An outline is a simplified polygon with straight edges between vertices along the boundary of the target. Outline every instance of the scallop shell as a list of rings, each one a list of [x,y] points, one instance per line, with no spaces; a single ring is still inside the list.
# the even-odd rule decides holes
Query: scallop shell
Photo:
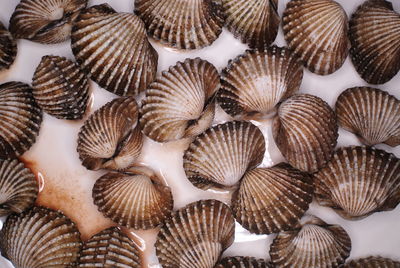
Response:
[[[46,44],[50,44],[64,42],[70,38],[72,24],[74,23],[80,11],[86,7],[88,0],[21,0],[17,6],[10,20],[10,30],[15,38],[20,38]]]
[[[232,201],[232,208],[235,218],[241,225],[252,233],[263,234],[269,234],[291,229],[297,224],[308,208],[312,200],[313,186],[310,176],[293,168],[287,164],[282,163],[270,168],[258,168],[248,171],[242,178],[239,189],[233,194]]]
[[[320,75],[325,75],[333,73],[341,67],[347,57],[350,47],[350,43],[347,37],[348,25],[348,21],[347,16],[343,8],[337,2],[330,0],[292,0],[287,3],[286,9],[283,14],[283,26],[284,36],[289,48],[293,49],[295,53],[302,60],[304,64],[310,71]]]
[[[377,256],[372,256],[368,257],[355,260],[352,260],[345,264],[344,268],[400,268],[400,262],[392,260],[388,258],[385,258]]]
[[[17,44],[16,42],[9,31],[5,28],[3,24],[0,21],[0,71],[7,69],[11,66],[14,61],[17,54]]]
[[[259,129],[249,122],[237,121],[232,121],[209,128],[203,133],[196,137],[184,154],[183,159],[183,165],[187,176],[191,183],[198,188],[206,190],[212,187],[224,189],[234,187],[243,176],[247,170],[254,168],[260,164],[263,158],[265,151],[265,143],[263,135]]]
[[[105,169],[122,169],[130,167],[139,155],[143,144],[143,138],[138,122],[138,108],[134,97],[121,97],[106,104],[92,114],[85,122],[78,135],[78,145],[77,150],[83,165],[87,168],[92,170]]]
[[[234,239],[234,219],[228,206],[216,200],[201,200],[190,204],[174,212],[161,228],[155,244],[157,256],[162,267],[167,268],[213,268],[219,259],[222,252],[232,244]]]
[[[128,13],[117,13],[107,4],[90,7],[82,12],[78,18],[72,29],[71,38],[71,44],[73,53],[78,63],[85,71],[91,75],[91,79],[107,90],[120,96],[135,95],[145,90],[150,83],[155,79],[157,68],[158,54],[148,41],[144,25],[142,21],[135,15]]]
[[[310,172],[315,172],[324,166],[330,159],[334,151],[337,142],[338,134],[338,128],[336,120],[336,115],[327,103],[321,99],[315,96],[307,94],[299,94],[290,98],[281,104],[278,110],[278,115],[275,119],[273,125],[273,136],[278,147],[284,156],[292,166],[303,171]]]
[[[221,89],[219,90],[217,98],[220,105],[226,112],[232,116],[241,117],[253,117],[259,114],[266,115],[273,113],[275,107],[280,101],[289,97],[295,93],[299,88],[303,77],[303,70],[302,66],[292,52],[286,48],[282,48],[275,46],[262,50],[248,50],[244,54],[239,56],[229,63],[228,67],[223,70],[221,80]]]
[[[83,244],[82,250],[80,254],[79,263],[76,267],[92,267],[115,268],[124,268],[128,267],[135,268],[140,268],[141,264],[140,253],[135,243],[131,240],[117,227],[113,227],[104,230],[94,236],[89,240]]]
[[[86,75],[80,70],[78,65],[71,61],[63,57],[55,56],[44,56],[37,68],[34,74],[32,84],[34,97],[40,107],[47,113],[60,119],[70,119],[68,120],[82,119],[87,107],[89,99],[89,84]]]
[[[346,90],[340,95],[336,103],[336,111],[339,125],[345,129],[356,134],[360,138],[362,142],[368,145],[373,145],[381,143],[385,143],[391,146],[396,146],[400,144],[400,103],[398,99],[384,91],[378,89],[367,87],[354,87]]]
[[[14,158],[22,154],[30,148],[35,142],[40,129],[40,127],[42,120],[42,111],[37,105],[33,97],[31,88],[27,85],[20,82],[8,82],[0,85],[0,159],[5,159]]]
[[[74,223],[60,212],[42,207],[34,207],[20,214],[14,214],[8,217],[0,233],[1,240],[0,247],[3,256],[10,260],[16,268],[49,267],[69,267],[74,265],[78,258],[81,247],[81,243],[80,234]]]
[[[273,267],[271,263],[266,261],[262,259],[257,259],[253,257],[227,257],[223,259],[219,262],[219,264],[214,268],[271,268]]]
[[[211,125],[215,112],[215,105],[213,99],[214,94],[219,88],[220,80],[218,72],[214,66],[207,61],[197,58],[195,59],[186,59],[183,63],[179,62],[167,71],[163,72],[161,77],[157,78],[146,90],[146,96],[143,101],[141,111],[142,116],[140,120],[144,133],[155,141],[164,142],[175,140],[200,134]]]
[[[341,148],[336,152],[327,166],[314,175],[314,182],[316,199],[321,205],[331,207],[343,217],[351,219],[364,217],[378,211],[391,210],[395,208],[400,202],[400,160],[390,153],[370,147],[353,147]]]
[[[298,228],[291,231],[280,232],[271,244],[270,253],[272,263],[277,267],[315,268],[320,267],[339,267],[344,263],[346,258],[350,255],[351,246],[351,242],[350,238],[344,229],[338,225],[330,225],[318,218],[313,216],[306,216],[302,221]]]
[[[370,0],[364,2],[355,12],[350,20],[349,35],[352,47],[350,53],[353,63],[357,71],[364,80],[372,84],[382,84],[392,79],[397,74],[400,69],[400,15],[394,11],[391,3],[383,0],[379,1],[374,0]]]

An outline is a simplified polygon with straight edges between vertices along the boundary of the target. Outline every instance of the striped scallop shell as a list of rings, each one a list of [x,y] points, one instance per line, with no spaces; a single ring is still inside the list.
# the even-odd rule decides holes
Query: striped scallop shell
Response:
[[[347,16],[344,10],[337,2],[330,0],[290,0],[287,5],[283,15],[283,26],[284,36],[289,48],[293,49],[295,53],[302,60],[304,64],[310,71],[320,75],[325,75],[333,73],[341,67],[347,57],[350,45],[347,37],[348,25],[348,21]]]
[[[320,205],[331,207],[343,217],[350,219],[355,219],[364,217],[376,212],[394,209],[400,202],[400,160],[390,153],[370,147],[348,147],[339,149],[334,155],[327,166],[314,175],[314,183],[316,199]]]
[[[266,261],[262,259],[257,259],[253,257],[227,257],[223,259],[219,262],[219,264],[214,268],[271,268],[273,267],[271,263]]]
[[[315,96],[307,94],[299,94],[290,98],[281,104],[278,110],[278,115],[275,119],[273,125],[273,137],[280,151],[292,166],[303,171],[310,172],[315,172],[324,166],[330,159],[334,151],[337,142],[338,134],[338,128],[336,120],[336,115],[327,103],[321,99]]]
[[[150,83],[155,79],[157,68],[158,54],[148,41],[143,22],[135,15],[128,13],[117,13],[110,7],[106,4],[90,7],[81,13],[73,27],[71,35],[71,44],[73,53],[78,63],[91,77],[98,84],[105,89],[120,96],[135,95],[145,90]]]
[[[350,51],[352,61],[357,71],[364,80],[372,84],[382,84],[392,79],[397,74],[400,69],[400,15],[394,11],[391,3],[383,0],[379,1],[373,0],[367,0],[357,9],[350,20],[349,35],[352,47]]]
[[[20,213],[34,204],[38,194],[38,185],[34,175],[30,169],[26,168],[24,164],[15,158],[14,160],[8,160],[0,161],[0,217],[6,216],[13,212]]]
[[[32,89],[26,84],[19,82],[8,82],[0,85],[0,159],[7,159],[14,158],[22,154],[30,148],[35,142],[40,129],[40,127],[42,120],[42,112],[36,103],[32,94]]]
[[[356,87],[345,90],[338,98],[336,105],[336,111],[339,125],[345,129],[359,136],[362,142],[368,145],[373,145],[381,143],[385,143],[391,146],[396,146],[400,144],[400,103],[398,99],[384,91],[378,89],[367,87]]]
[[[156,250],[156,254],[162,267],[167,268],[213,268],[219,259],[224,250],[228,248],[234,241],[234,230],[235,226],[234,219],[228,206],[221,202],[216,200],[201,200],[192,203],[174,212],[161,228],[155,244]]]
[[[270,252],[271,260],[274,266],[279,267],[314,268],[327,267],[325,268],[341,267],[345,260],[350,254],[351,246],[351,242],[350,238],[344,229],[338,225],[330,225],[318,218],[313,216],[308,216],[302,219],[302,223],[296,229],[279,233],[271,245]]]
[[[158,142],[165,142],[198,135],[210,126],[214,117],[215,111],[215,105],[213,99],[214,94],[219,88],[220,84],[220,80],[218,72],[212,64],[199,58],[194,59],[187,59],[183,62],[179,62],[168,70],[162,73],[162,76],[157,78],[146,90],[146,95],[142,103],[141,112],[142,116],[140,120],[144,133],[149,137]]]
[[[83,165],[87,168],[92,170],[105,169],[123,169],[131,166],[140,154],[143,143],[143,138],[138,121],[138,108],[134,97],[120,97],[106,104],[92,114],[85,122],[78,135],[78,143],[77,150]]]
[[[263,135],[259,129],[251,123],[242,121],[232,121],[209,128],[203,133],[196,137],[184,154],[183,159],[183,165],[188,178],[194,186],[204,190],[211,188],[228,188],[235,187],[246,171],[256,167],[261,163],[265,152],[265,143]]]
[[[0,21],[0,71],[7,69],[11,66],[14,61],[17,54],[17,44],[10,32],[6,29],[2,23]]]
[[[252,233],[263,234],[270,234],[291,229],[297,224],[308,208],[312,200],[313,188],[312,181],[310,176],[291,167],[290,165],[282,163],[270,168],[257,168],[249,171],[244,175],[239,188],[233,195],[232,200],[232,208],[235,218],[241,225]]]
[[[71,120],[82,119],[87,107],[89,99],[89,86],[88,79],[84,73],[79,68],[77,64],[63,57],[55,56],[44,56],[37,68],[34,74],[32,84],[33,94],[39,106],[47,113],[60,119],[67,119]]]
[[[21,0],[17,6],[10,20],[10,30],[15,38],[20,38],[46,44],[50,44],[63,42],[69,39],[70,37],[72,25],[75,21],[80,11],[86,7],[88,0]]]
[[[0,248],[2,255],[11,261],[16,268],[48,267],[70,267],[74,265],[78,258],[82,243],[81,244],[80,234],[74,223],[60,212],[42,207],[34,207],[20,214],[13,214],[8,217],[0,233]]]
[[[242,117],[246,116],[251,118],[257,115],[267,115],[273,112],[276,105],[282,100],[291,96],[299,89],[303,75],[303,70],[302,66],[292,52],[286,48],[281,48],[276,46],[272,46],[263,50],[248,50],[244,54],[239,56],[229,63],[228,67],[223,70],[221,81],[221,89],[219,90],[217,98],[220,105],[226,112],[232,116]]]
[[[352,260],[346,263],[344,267],[345,268],[400,268],[400,263],[399,261],[395,261],[391,259],[377,256],[369,256],[369,257],[357,259],[358,260]]]

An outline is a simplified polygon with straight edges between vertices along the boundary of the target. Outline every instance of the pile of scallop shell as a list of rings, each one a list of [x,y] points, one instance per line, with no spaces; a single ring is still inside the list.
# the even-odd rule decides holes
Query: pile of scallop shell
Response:
[[[108,3],[87,7],[87,0],[21,0],[10,19],[9,32],[0,22],[0,70],[11,68],[17,53],[17,39],[26,39],[44,44],[60,43],[70,39],[74,60],[55,55],[45,55],[37,66],[30,85],[20,82],[0,83],[0,216],[8,216],[0,233],[0,252],[17,267],[144,267],[138,246],[127,235],[127,230],[159,229],[154,248],[159,261],[164,268],[298,267],[400,267],[400,262],[379,255],[346,262],[352,247],[350,235],[342,227],[306,213],[313,198],[322,206],[330,207],[345,219],[359,219],[377,212],[394,209],[400,202],[400,160],[395,155],[374,147],[381,142],[393,147],[400,144],[400,101],[383,90],[365,86],[346,89],[340,94],[333,109],[322,99],[314,95],[299,93],[303,77],[303,66],[317,75],[328,75],[340,69],[349,54],[356,70],[365,81],[372,84],[382,84],[394,77],[400,69],[400,15],[394,11],[391,3],[384,0],[365,0],[349,19],[341,5],[333,0],[289,0],[281,18],[278,13],[278,0],[134,0],[134,11],[127,13],[117,12]],[[90,170],[104,170],[92,188],[93,202],[104,216],[112,220],[117,226],[100,231],[87,241],[82,241],[77,225],[61,212],[34,205],[39,192],[35,175],[18,158],[32,147],[40,131],[43,113],[64,120],[82,120],[82,126],[77,137],[77,152],[83,166]],[[146,137],[160,143],[186,140],[188,145],[183,154],[183,169],[189,182],[199,189],[231,192],[229,205],[214,199],[196,201],[174,211],[173,192],[158,173],[138,163]],[[158,54],[149,40],[183,51],[198,49],[211,45],[221,33],[224,26],[250,48],[229,62],[221,72],[209,62],[200,58],[186,59],[157,74]],[[235,221],[253,234],[276,234],[269,251],[270,261],[246,256],[221,257],[235,239]],[[271,124],[273,140],[286,161],[267,168],[263,163],[267,143],[257,124]],[[90,79],[116,95],[114,99],[89,115]],[[364,145],[337,148],[340,127],[355,134]],[[219,105],[231,120],[216,125],[214,120]],[[273,45],[281,22],[287,47]]]

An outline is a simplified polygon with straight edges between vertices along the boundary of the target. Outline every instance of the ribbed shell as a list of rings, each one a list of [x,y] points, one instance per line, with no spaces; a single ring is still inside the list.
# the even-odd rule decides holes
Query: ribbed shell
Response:
[[[193,185],[204,190],[212,187],[219,188],[226,188],[235,187],[246,171],[256,167],[261,163],[265,152],[265,143],[264,138],[260,130],[251,123],[242,121],[232,121],[209,128],[203,133],[196,137],[184,154],[183,159],[183,165],[187,176]]]
[[[400,160],[393,155],[384,151],[364,146],[362,147],[349,147],[341,148],[336,152],[327,166],[314,175],[314,182],[316,199],[321,205],[331,207],[342,216],[346,218],[359,218],[367,216],[378,211],[392,210],[400,203]]]
[[[219,262],[219,264],[214,268],[271,268],[273,267],[271,263],[266,261],[262,259],[257,259],[253,257],[227,257],[223,259]]]
[[[17,6],[10,20],[10,30],[15,38],[30,39],[28,40],[46,44],[50,44],[64,42],[70,38],[72,24],[74,23],[80,11],[86,7],[88,0],[21,0]]]
[[[400,268],[400,262],[392,260],[392,259],[380,257],[381,256],[369,256],[371,257],[361,258],[356,260],[352,260],[346,263],[344,267],[345,268]]]
[[[222,31],[224,21],[221,4],[220,0],[166,0],[162,1],[156,0],[135,0],[135,13],[144,21],[149,36],[159,41],[164,45],[179,49],[198,49],[210,45],[216,40]]]
[[[275,46],[262,50],[248,50],[244,54],[239,56],[229,63],[228,67],[223,70],[221,77],[221,88],[218,93],[218,101],[221,107],[230,115],[240,117],[247,116],[251,118],[258,114],[265,115],[271,114],[278,103],[294,94],[299,88],[302,81],[303,73],[303,69],[301,64],[291,51],[286,48],[282,48]]]
[[[7,69],[11,66],[14,61],[17,54],[17,44],[10,32],[6,29],[2,23],[0,21],[0,71]]]
[[[32,84],[33,94],[39,106],[47,113],[60,119],[66,119],[71,120],[82,119],[87,107],[89,98],[89,86],[88,79],[84,73],[82,72],[77,64],[63,57],[55,56],[44,56],[37,68],[34,74]]]
[[[350,255],[351,246],[351,242],[350,238],[344,229],[338,225],[330,225],[318,218],[309,216],[304,219],[302,224],[296,229],[279,233],[271,245],[270,251],[271,261],[275,267],[318,268],[324,267],[328,268],[339,267],[344,263],[346,258]]]
[[[201,133],[211,125],[215,112],[215,105],[213,99],[214,94],[219,88],[220,84],[220,80],[218,72],[212,64],[199,58],[194,59],[187,59],[183,62],[179,62],[174,66],[163,72],[146,90],[146,95],[142,103],[141,112],[142,116],[140,120],[144,133],[149,137],[159,142],[165,142],[175,140],[186,137],[195,136]]]
[[[36,103],[32,94],[32,89],[27,85],[20,82],[8,82],[0,85],[0,159],[7,159],[14,158],[22,154],[30,148],[35,142],[40,129],[40,127],[42,120],[42,112]]]
[[[269,234],[291,229],[297,224],[307,209],[312,200],[313,188],[312,181],[310,176],[291,167],[287,164],[282,163],[270,168],[259,168],[248,171],[242,178],[239,189],[233,194],[232,201],[232,208],[235,218],[241,225],[252,233],[263,234]]]
[[[341,67],[347,57],[350,46],[350,43],[347,37],[348,25],[348,21],[347,16],[344,10],[337,2],[330,0],[293,0],[289,1],[283,14],[283,26],[284,36],[289,48],[293,49],[295,53],[302,60],[304,64],[310,71],[320,75],[325,75],[333,73]]]
[[[224,250],[228,248],[233,242],[234,238],[234,219],[228,206],[216,200],[202,200],[192,203],[174,212],[161,228],[155,244],[157,257],[163,268],[213,268]]]
[[[89,267],[118,268],[140,268],[141,264],[140,253],[135,243],[131,240],[117,227],[113,227],[104,230],[94,236],[84,243],[82,249],[77,267]]]
[[[315,96],[307,94],[299,94],[290,98],[281,104],[278,110],[278,115],[275,119],[273,125],[273,137],[280,151],[292,166],[303,171],[310,172],[315,172],[324,166],[330,159],[334,151],[337,142],[338,134],[338,128],[335,114],[328,104],[323,100]]]
[[[354,87],[346,90],[339,96],[336,105],[336,111],[339,125],[345,129],[359,136],[362,142],[368,145],[373,145],[381,143],[385,143],[391,146],[396,146],[400,144],[400,103],[398,99],[384,91],[378,89],[367,87]]]
[[[10,260],[16,268],[47,268],[70,267],[74,265],[78,258],[81,247],[81,243],[80,234],[74,223],[60,212],[41,207],[34,207],[20,214],[13,214],[8,217],[3,228],[0,232],[0,248],[3,256]]]
[[[349,31],[349,36],[352,47],[350,51],[352,61],[357,71],[364,80],[372,84],[382,84],[392,79],[397,74],[400,69],[400,15],[394,11],[391,3],[387,1],[368,0],[361,5],[351,17]]]
[[[140,154],[143,143],[143,138],[138,122],[138,108],[134,97],[120,97],[106,104],[92,114],[85,122],[78,135],[78,145],[77,150],[83,165],[87,168],[93,170],[102,169],[123,169],[129,167],[136,159]]]
[[[71,38],[71,44],[73,53],[78,63],[85,71],[91,75],[91,79],[97,83],[103,88],[120,96],[135,95],[145,90],[150,83],[155,79],[157,68],[158,54],[148,41],[143,22],[137,16],[127,13],[117,13],[107,4],[91,7],[83,11],[79,16],[72,29]]]

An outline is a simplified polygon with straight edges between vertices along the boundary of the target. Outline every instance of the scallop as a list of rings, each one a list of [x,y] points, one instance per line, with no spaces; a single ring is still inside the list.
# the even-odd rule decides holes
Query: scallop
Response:
[[[371,145],[382,143],[392,146],[396,146],[400,144],[400,103],[398,99],[384,91],[375,88],[365,87],[354,87],[346,90],[339,96],[336,105],[336,113],[338,118],[338,122],[340,126],[349,131],[356,134],[364,144]]]
[[[331,207],[339,214],[343,217],[350,219],[356,219],[365,217],[375,212],[394,209],[400,202],[400,160],[392,154],[371,147],[359,146],[341,148],[336,152],[327,166],[314,175],[314,182],[316,199],[321,205]]]
[[[274,266],[279,267],[313,268],[322,267],[341,267],[350,254],[351,246],[351,241],[346,231],[338,225],[331,225],[314,216],[307,216],[302,219],[302,223],[296,229],[279,233],[271,245],[270,252],[271,260]]]
[[[230,208],[222,202],[215,200],[202,200],[192,203],[174,212],[161,228],[155,244],[156,254],[162,267],[167,268],[213,268],[219,259],[223,251],[229,247],[234,241],[234,220]]]
[[[292,97],[282,103],[279,108],[277,117],[274,119],[272,132],[275,141],[280,151],[292,166],[306,172],[315,172],[327,164],[331,157],[337,144],[338,132],[338,127],[335,113],[325,101],[315,96],[307,94],[299,94]]]
[[[263,135],[259,129],[251,123],[242,121],[232,121],[209,128],[203,133],[196,137],[185,152],[183,158],[183,164],[186,175],[192,184],[197,187],[204,190],[211,188],[227,189],[235,187],[246,171],[254,168],[262,162],[265,151],[265,141]]]
[[[71,44],[73,53],[78,63],[90,76],[101,87],[113,93],[121,96],[136,95],[145,90],[150,83],[155,79],[157,70],[158,54],[151,45],[148,40],[143,22],[134,14],[126,13],[118,13],[106,4],[94,6],[82,11],[72,29],[71,38]]]
[[[47,55],[43,57],[34,74],[32,81],[33,95],[39,106],[47,113],[60,119],[74,120],[81,119],[85,113],[89,99],[89,86],[88,79],[84,73],[82,72],[77,64],[63,57]]]
[[[138,108],[134,97],[120,97],[106,104],[92,114],[85,122],[78,135],[78,144],[77,149],[80,159],[85,167],[90,170],[107,169],[111,169],[115,170],[127,168],[132,165],[140,154],[143,143],[143,137],[138,121]]]
[[[321,75],[327,75],[332,73],[339,69],[343,64],[349,52],[350,44],[347,36],[348,28],[348,21],[347,16],[343,8],[337,2],[330,0],[292,0],[287,3],[286,9],[283,14],[283,25],[284,37],[289,46],[311,72]]]
[[[40,268],[57,267],[69,267],[74,266],[78,258],[81,247],[81,243],[80,234],[74,223],[60,212],[42,207],[34,207],[19,214],[13,214],[8,217],[0,233],[1,240],[0,243],[0,248],[3,256],[10,260],[16,268],[29,268],[36,267]]]
[[[10,30],[15,38],[27,39],[33,41],[45,44],[51,44],[63,42],[70,38],[72,24],[76,21],[78,14],[86,7],[88,0],[21,0],[15,9],[10,20]]]
[[[0,21],[0,71],[7,69],[12,65],[16,57],[17,53],[17,44],[10,32],[6,29],[2,23]]]
[[[284,47],[273,46],[262,50],[248,50],[242,55],[229,62],[228,67],[223,70],[221,80],[221,89],[219,90],[217,98],[220,105],[229,115],[239,118],[250,118],[268,116],[276,112],[275,108],[278,103],[294,94],[299,88],[302,81],[303,73],[303,68],[295,55],[288,49]]]
[[[391,259],[378,256],[368,256],[370,257],[361,258],[356,260],[352,260],[346,263],[344,267],[345,268],[400,268],[400,262]]]
[[[257,259],[253,257],[225,257],[225,258],[221,260],[217,266],[214,267],[217,268],[271,268],[273,267],[271,263],[266,261],[262,259]]]
[[[153,140],[160,142],[165,142],[198,135],[210,126],[214,118],[215,111],[214,96],[220,85],[220,80],[218,72],[212,64],[199,58],[194,59],[187,59],[183,62],[179,62],[168,70],[163,72],[145,91],[146,95],[142,103],[141,112],[142,116],[140,120],[144,133]]]
[[[384,0],[379,1],[373,0],[366,0],[355,12],[350,20],[349,35],[352,46],[350,52],[351,58],[356,70],[364,80],[371,84],[383,84],[390,80],[397,74],[400,69],[400,15],[394,11],[391,3]]]
[[[35,143],[37,135],[39,134],[40,127],[42,120],[42,112],[36,103],[32,94],[32,89],[26,84],[19,82],[8,82],[0,85],[0,159],[8,159],[17,157],[27,151]]]

